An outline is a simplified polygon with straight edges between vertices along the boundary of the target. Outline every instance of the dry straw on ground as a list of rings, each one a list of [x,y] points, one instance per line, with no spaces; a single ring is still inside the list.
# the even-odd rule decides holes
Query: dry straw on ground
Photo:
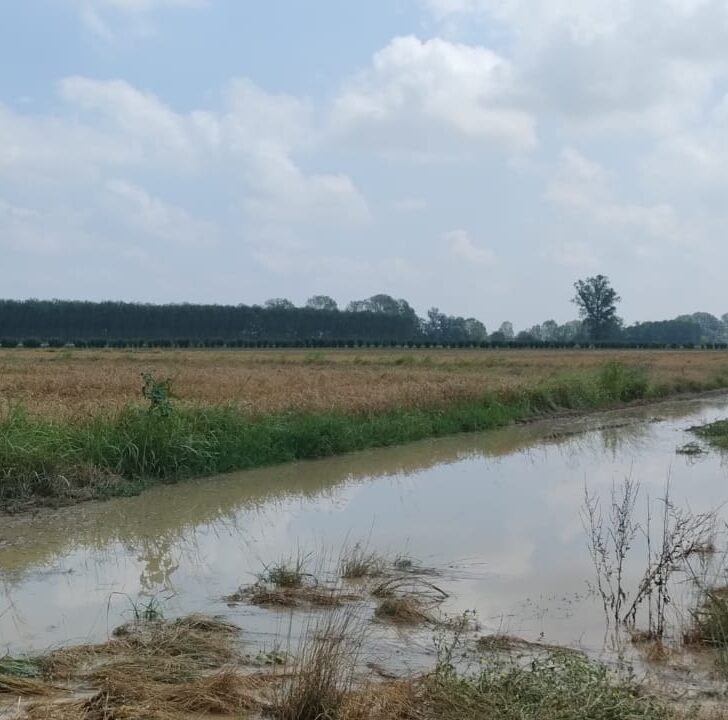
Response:
[[[43,677],[18,681],[4,692],[19,698],[23,717],[33,720],[170,720],[184,717],[217,714],[234,717],[251,708],[265,709],[267,701],[261,689],[270,681],[267,675],[243,673],[238,645],[240,631],[234,626],[212,617],[193,616],[170,622],[156,621],[134,623],[118,628],[107,643],[61,649],[35,661]],[[33,696],[46,696],[47,699],[33,701]],[[7,685],[11,678],[2,678]]]

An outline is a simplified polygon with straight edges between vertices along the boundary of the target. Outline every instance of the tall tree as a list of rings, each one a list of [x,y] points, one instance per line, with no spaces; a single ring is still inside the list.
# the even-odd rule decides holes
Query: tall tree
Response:
[[[617,293],[611,286],[609,279],[600,274],[574,283],[576,294],[572,300],[578,307],[580,315],[583,319],[585,328],[590,339],[597,342],[606,340],[615,334],[621,325],[621,319],[616,315],[616,304],[622,300]]]

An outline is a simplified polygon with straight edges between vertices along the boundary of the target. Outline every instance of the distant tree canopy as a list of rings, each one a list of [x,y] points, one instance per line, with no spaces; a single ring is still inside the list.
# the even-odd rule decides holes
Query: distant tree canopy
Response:
[[[634,325],[624,329],[623,336],[626,341],[637,344],[691,345],[702,343],[702,333],[700,325],[691,321],[676,319],[665,321],[637,323]]]
[[[474,318],[467,318],[448,316],[440,312],[438,308],[431,308],[427,314],[427,318],[422,324],[422,330],[425,337],[430,341],[437,343],[447,343],[471,341],[481,342],[487,340],[487,331],[483,323]]]
[[[573,320],[560,325],[552,319],[516,333],[511,322],[503,322],[497,331],[489,335],[485,325],[476,318],[447,315],[434,306],[421,319],[407,301],[382,294],[351,302],[345,310],[340,310],[335,300],[327,295],[313,296],[300,308],[284,297],[267,300],[263,306],[236,306],[179,304],[158,305],[133,303],[29,300],[25,301],[0,300],[0,347],[38,347],[43,343],[57,348],[69,343],[102,347],[108,345],[208,346],[277,344],[354,346],[358,344],[403,344],[463,346],[481,345],[508,346],[566,345],[610,342],[647,346],[679,346],[728,344],[728,313],[721,318],[702,312],[658,322],[642,322],[623,329],[616,313],[617,294],[603,275],[576,282],[577,295],[574,299],[584,320]]]
[[[602,342],[615,337],[621,326],[621,320],[617,315],[616,305],[622,300],[611,286],[608,278],[601,274],[577,281],[574,286],[576,293],[572,301],[578,306],[580,318],[582,317],[586,333],[590,339],[596,342]]]
[[[306,308],[325,311],[336,311],[339,309],[336,301],[331,297],[323,295],[317,295],[308,299],[306,303]]]
[[[486,328],[476,319],[452,318],[441,313],[435,327],[420,319],[407,301],[380,294],[364,300],[352,302],[345,311],[340,311],[336,302],[328,296],[315,296],[308,300],[305,307],[299,309],[289,299],[277,298],[266,301],[263,306],[234,306],[181,304],[159,305],[112,302],[49,301],[35,300],[22,301],[0,300],[0,344],[15,345],[20,340],[28,348],[40,339],[55,345],[82,340],[93,340],[98,343],[120,339],[178,341],[187,344],[194,341],[215,339],[220,343],[230,341],[338,341],[405,342],[430,339],[434,342],[483,341],[487,339]]]
[[[700,329],[700,341],[708,343],[725,342],[728,340],[728,326],[726,322],[727,315],[723,315],[723,319],[719,319],[713,315],[705,312],[697,312],[692,314],[678,316],[677,321],[693,323],[698,325]]]

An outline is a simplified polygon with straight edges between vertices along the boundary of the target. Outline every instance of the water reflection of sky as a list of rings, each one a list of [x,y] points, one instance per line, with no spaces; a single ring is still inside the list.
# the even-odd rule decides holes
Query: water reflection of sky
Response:
[[[342,545],[364,539],[372,548],[391,554],[409,554],[442,571],[441,583],[453,594],[448,610],[477,609],[485,630],[502,630],[529,638],[596,648],[604,633],[600,604],[586,592],[592,574],[580,513],[585,485],[606,497],[612,484],[630,475],[641,482],[644,496],[658,497],[670,475],[674,500],[699,512],[728,500],[727,472],[716,454],[696,462],[675,453],[688,425],[726,415],[728,404],[724,399],[676,403],[579,420],[557,420],[480,435],[460,436],[321,461],[304,463],[153,490],[140,497],[87,505],[30,518],[6,519],[0,531],[0,651],[36,648],[73,641],[104,638],[129,610],[129,599],[160,593],[170,613],[193,612],[232,613],[237,622],[263,635],[281,628],[282,617],[248,608],[229,609],[219,598],[250,579],[263,563],[298,550],[337,555]]]

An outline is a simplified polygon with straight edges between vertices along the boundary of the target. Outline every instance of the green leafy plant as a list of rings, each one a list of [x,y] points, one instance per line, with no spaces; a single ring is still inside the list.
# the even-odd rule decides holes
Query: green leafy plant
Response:
[[[163,417],[167,417],[171,415],[173,410],[172,399],[172,381],[170,378],[162,379],[158,379],[149,373],[142,373],[143,384],[142,387],[142,395],[150,404],[149,411]]]

